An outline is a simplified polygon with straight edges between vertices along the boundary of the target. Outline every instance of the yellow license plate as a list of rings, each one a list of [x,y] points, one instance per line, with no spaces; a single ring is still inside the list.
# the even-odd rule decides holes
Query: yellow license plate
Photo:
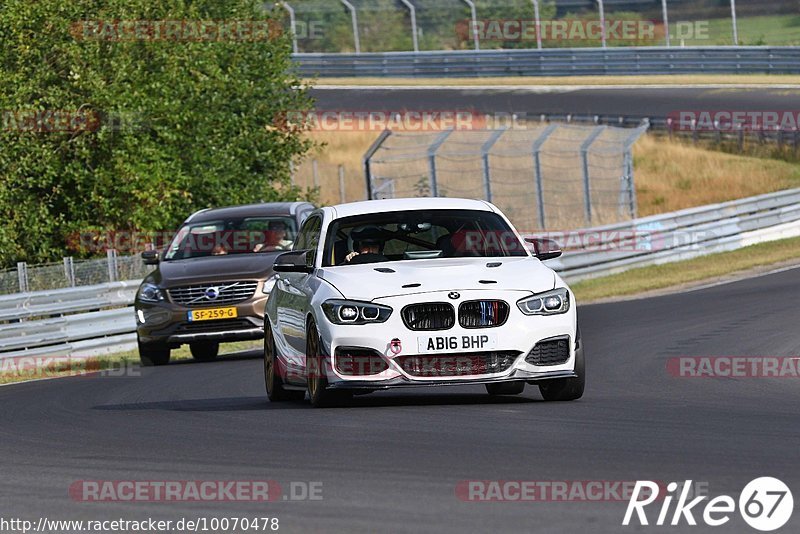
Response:
[[[236,307],[228,307],[224,308],[216,308],[188,311],[188,319],[190,322],[212,320],[236,318],[238,315]]]

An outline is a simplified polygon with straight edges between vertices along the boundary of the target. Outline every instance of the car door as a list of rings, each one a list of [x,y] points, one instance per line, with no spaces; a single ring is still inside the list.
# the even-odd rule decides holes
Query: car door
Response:
[[[287,346],[285,356],[290,364],[303,367],[305,363],[305,323],[313,291],[308,281],[314,274],[300,273],[280,273],[275,287],[278,292],[277,309],[277,317],[278,327]],[[294,250],[309,250],[309,265],[315,265],[317,249],[319,244],[322,225],[322,218],[320,214],[313,214],[305,221],[298,235]]]

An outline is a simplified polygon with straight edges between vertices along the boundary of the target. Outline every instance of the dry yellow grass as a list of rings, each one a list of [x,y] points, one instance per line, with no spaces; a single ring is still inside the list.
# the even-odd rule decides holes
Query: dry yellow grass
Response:
[[[644,216],[746,197],[800,186],[800,165],[776,160],[733,155],[693,146],[684,142],[674,141],[646,134],[635,146],[635,176],[640,216]],[[345,169],[345,201],[365,200],[366,195],[362,157],[379,133],[376,132],[313,132],[308,135],[321,146],[297,169],[296,182],[303,187],[314,187],[311,158],[317,158],[320,192],[319,201],[324,204],[335,204],[341,202],[337,165],[343,165]]]
[[[451,86],[504,85],[527,86],[600,85],[634,85],[638,86],[661,85],[800,85],[800,76],[792,75],[662,75],[660,76],[585,76],[563,77],[502,77],[478,78],[321,78],[314,81],[314,85],[330,85],[363,86],[368,85],[383,86],[387,85],[402,86],[436,85]]]
[[[775,160],[733,155],[704,149],[684,143],[648,135],[642,138],[634,147],[635,175],[640,216],[644,216],[747,197],[794,187],[800,187],[800,165]]]

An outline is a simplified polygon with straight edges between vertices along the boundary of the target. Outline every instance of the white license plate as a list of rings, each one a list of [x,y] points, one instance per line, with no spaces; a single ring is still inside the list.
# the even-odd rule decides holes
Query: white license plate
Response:
[[[496,349],[498,339],[497,334],[491,333],[482,333],[480,334],[468,334],[455,336],[422,336],[418,337],[418,353],[448,352],[455,351],[483,351]]]

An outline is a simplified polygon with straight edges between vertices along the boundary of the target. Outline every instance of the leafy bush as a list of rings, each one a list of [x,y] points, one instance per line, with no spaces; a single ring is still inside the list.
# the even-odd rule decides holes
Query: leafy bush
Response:
[[[3,119],[0,142],[0,266],[23,260],[37,262],[56,259],[65,253],[70,235],[94,229],[156,231],[171,230],[193,210],[204,207],[298,198],[301,192],[289,185],[289,163],[309,148],[300,131],[273,128],[273,118],[294,110],[307,110],[312,103],[292,71],[288,36],[272,31],[268,39],[170,40],[97,38],[74,25],[83,21],[111,20],[202,21],[269,21],[269,15],[257,0],[177,0],[163,3],[150,0],[5,0],[0,9],[0,107]],[[80,112],[100,120],[91,127],[76,132],[37,127],[21,132],[19,118],[32,110]]]

